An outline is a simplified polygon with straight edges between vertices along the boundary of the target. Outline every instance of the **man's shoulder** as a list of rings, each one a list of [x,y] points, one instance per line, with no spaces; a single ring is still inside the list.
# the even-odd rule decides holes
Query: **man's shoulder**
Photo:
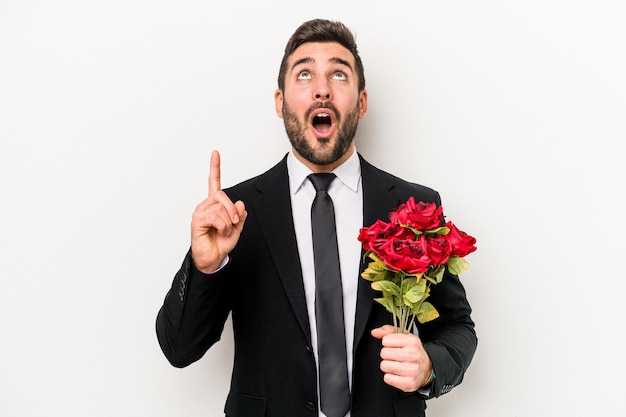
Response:
[[[364,186],[369,180],[378,186],[393,190],[405,198],[418,195],[423,197],[424,201],[439,201],[439,193],[434,189],[428,186],[419,183],[406,180],[390,173],[373,165],[367,161],[359,154],[363,176]]]
[[[288,181],[286,160],[286,156],[268,170],[254,177],[250,178],[230,187],[223,189],[229,196],[239,198],[243,195],[247,195],[257,190],[267,187],[279,187],[283,185],[288,185]]]

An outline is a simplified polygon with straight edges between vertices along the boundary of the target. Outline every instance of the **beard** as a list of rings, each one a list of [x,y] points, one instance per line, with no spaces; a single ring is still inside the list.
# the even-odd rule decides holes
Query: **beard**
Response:
[[[335,113],[337,126],[337,139],[333,146],[330,139],[324,138],[317,138],[317,144],[313,146],[308,142],[305,133],[305,126],[300,121],[295,113],[291,111],[284,101],[282,109],[283,117],[286,132],[291,144],[297,153],[302,156],[305,160],[317,165],[328,165],[333,163],[340,159],[348,150],[353,141],[357,130],[359,115],[359,107],[358,105],[346,114],[345,118],[341,117],[332,104],[328,104],[320,103],[313,106],[307,110],[304,120],[309,120],[310,113],[319,108],[327,108]]]

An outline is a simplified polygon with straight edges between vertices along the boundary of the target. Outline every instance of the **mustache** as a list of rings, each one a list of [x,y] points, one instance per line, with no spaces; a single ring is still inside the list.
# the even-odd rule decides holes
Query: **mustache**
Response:
[[[333,104],[329,102],[316,102],[306,111],[305,118],[309,120],[311,113],[321,108],[330,110],[331,111],[339,118],[339,113]]]

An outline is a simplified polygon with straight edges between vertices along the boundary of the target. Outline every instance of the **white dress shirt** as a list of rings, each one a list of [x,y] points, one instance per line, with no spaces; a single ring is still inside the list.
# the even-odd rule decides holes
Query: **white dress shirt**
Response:
[[[359,231],[363,224],[363,204],[360,162],[355,148],[349,159],[333,171],[337,177],[331,184],[328,190],[334,204],[342,284],[347,356],[350,388],[352,384],[352,373],[354,330],[361,249],[361,243],[357,240]],[[316,361],[318,363],[315,307],[315,279],[311,225],[311,207],[316,191],[307,176],[313,172],[302,163],[290,152],[287,158],[290,192],[295,230],[302,269],[308,314],[311,330],[311,339]],[[319,417],[326,417],[320,410]]]

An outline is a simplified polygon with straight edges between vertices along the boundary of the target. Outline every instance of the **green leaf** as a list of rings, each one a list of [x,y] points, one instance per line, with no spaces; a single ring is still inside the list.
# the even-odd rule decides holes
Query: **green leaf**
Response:
[[[450,231],[449,227],[442,226],[437,228],[426,230],[425,229],[424,234],[431,236],[442,236],[447,235]]]
[[[425,298],[426,290],[426,280],[420,280],[419,282],[413,283],[413,285],[404,292],[403,291],[403,296],[405,300],[405,304],[406,304],[410,307],[420,302]],[[411,304],[407,304],[407,302]]]
[[[456,256],[451,256],[448,261],[448,267],[449,271],[453,274],[458,275],[469,269],[469,263],[464,259],[460,257]]]
[[[401,226],[412,231],[416,236],[417,237],[418,237],[424,233],[423,231],[410,226],[409,225],[401,224]]]
[[[381,280],[385,278],[385,272],[377,269],[370,266],[367,266],[369,267],[365,269],[361,275],[361,277],[369,281],[376,281]]]
[[[375,259],[369,263],[367,268],[362,272],[361,277],[369,281],[375,281],[384,280],[389,278],[389,274],[394,272],[388,269],[382,261],[372,254],[369,258]]]
[[[445,270],[445,266],[444,265],[440,265],[438,266],[427,273],[427,276],[428,280],[434,284],[442,283],[441,282],[443,279],[444,274]]]
[[[428,302],[423,302],[420,307],[416,315],[417,318],[420,323],[425,323],[433,320],[440,316],[439,314],[432,304]]]
[[[410,273],[412,274],[406,273],[407,278],[408,277],[412,277],[417,278],[415,279],[419,281],[422,278],[424,274],[422,273]]]
[[[417,281],[416,277],[410,276],[405,276],[401,281],[401,287],[402,293],[403,295],[407,293],[412,287],[416,285]]]
[[[368,257],[373,260],[376,264],[383,266],[381,267],[386,267],[384,262],[374,253],[371,251],[369,252],[368,253]]]
[[[401,292],[399,287],[394,282],[386,280],[381,280],[383,281],[378,281],[372,282],[371,287],[375,290],[382,291],[384,295],[401,296]]]
[[[373,300],[384,306],[387,311],[393,314],[394,314],[394,303],[392,298],[388,297],[384,297],[380,298],[376,298]]]
[[[429,283],[425,280],[423,280],[424,286],[424,293],[421,298],[418,302],[413,304],[411,308],[412,312],[416,317],[418,314],[422,305],[429,296],[430,294],[430,287]]]

